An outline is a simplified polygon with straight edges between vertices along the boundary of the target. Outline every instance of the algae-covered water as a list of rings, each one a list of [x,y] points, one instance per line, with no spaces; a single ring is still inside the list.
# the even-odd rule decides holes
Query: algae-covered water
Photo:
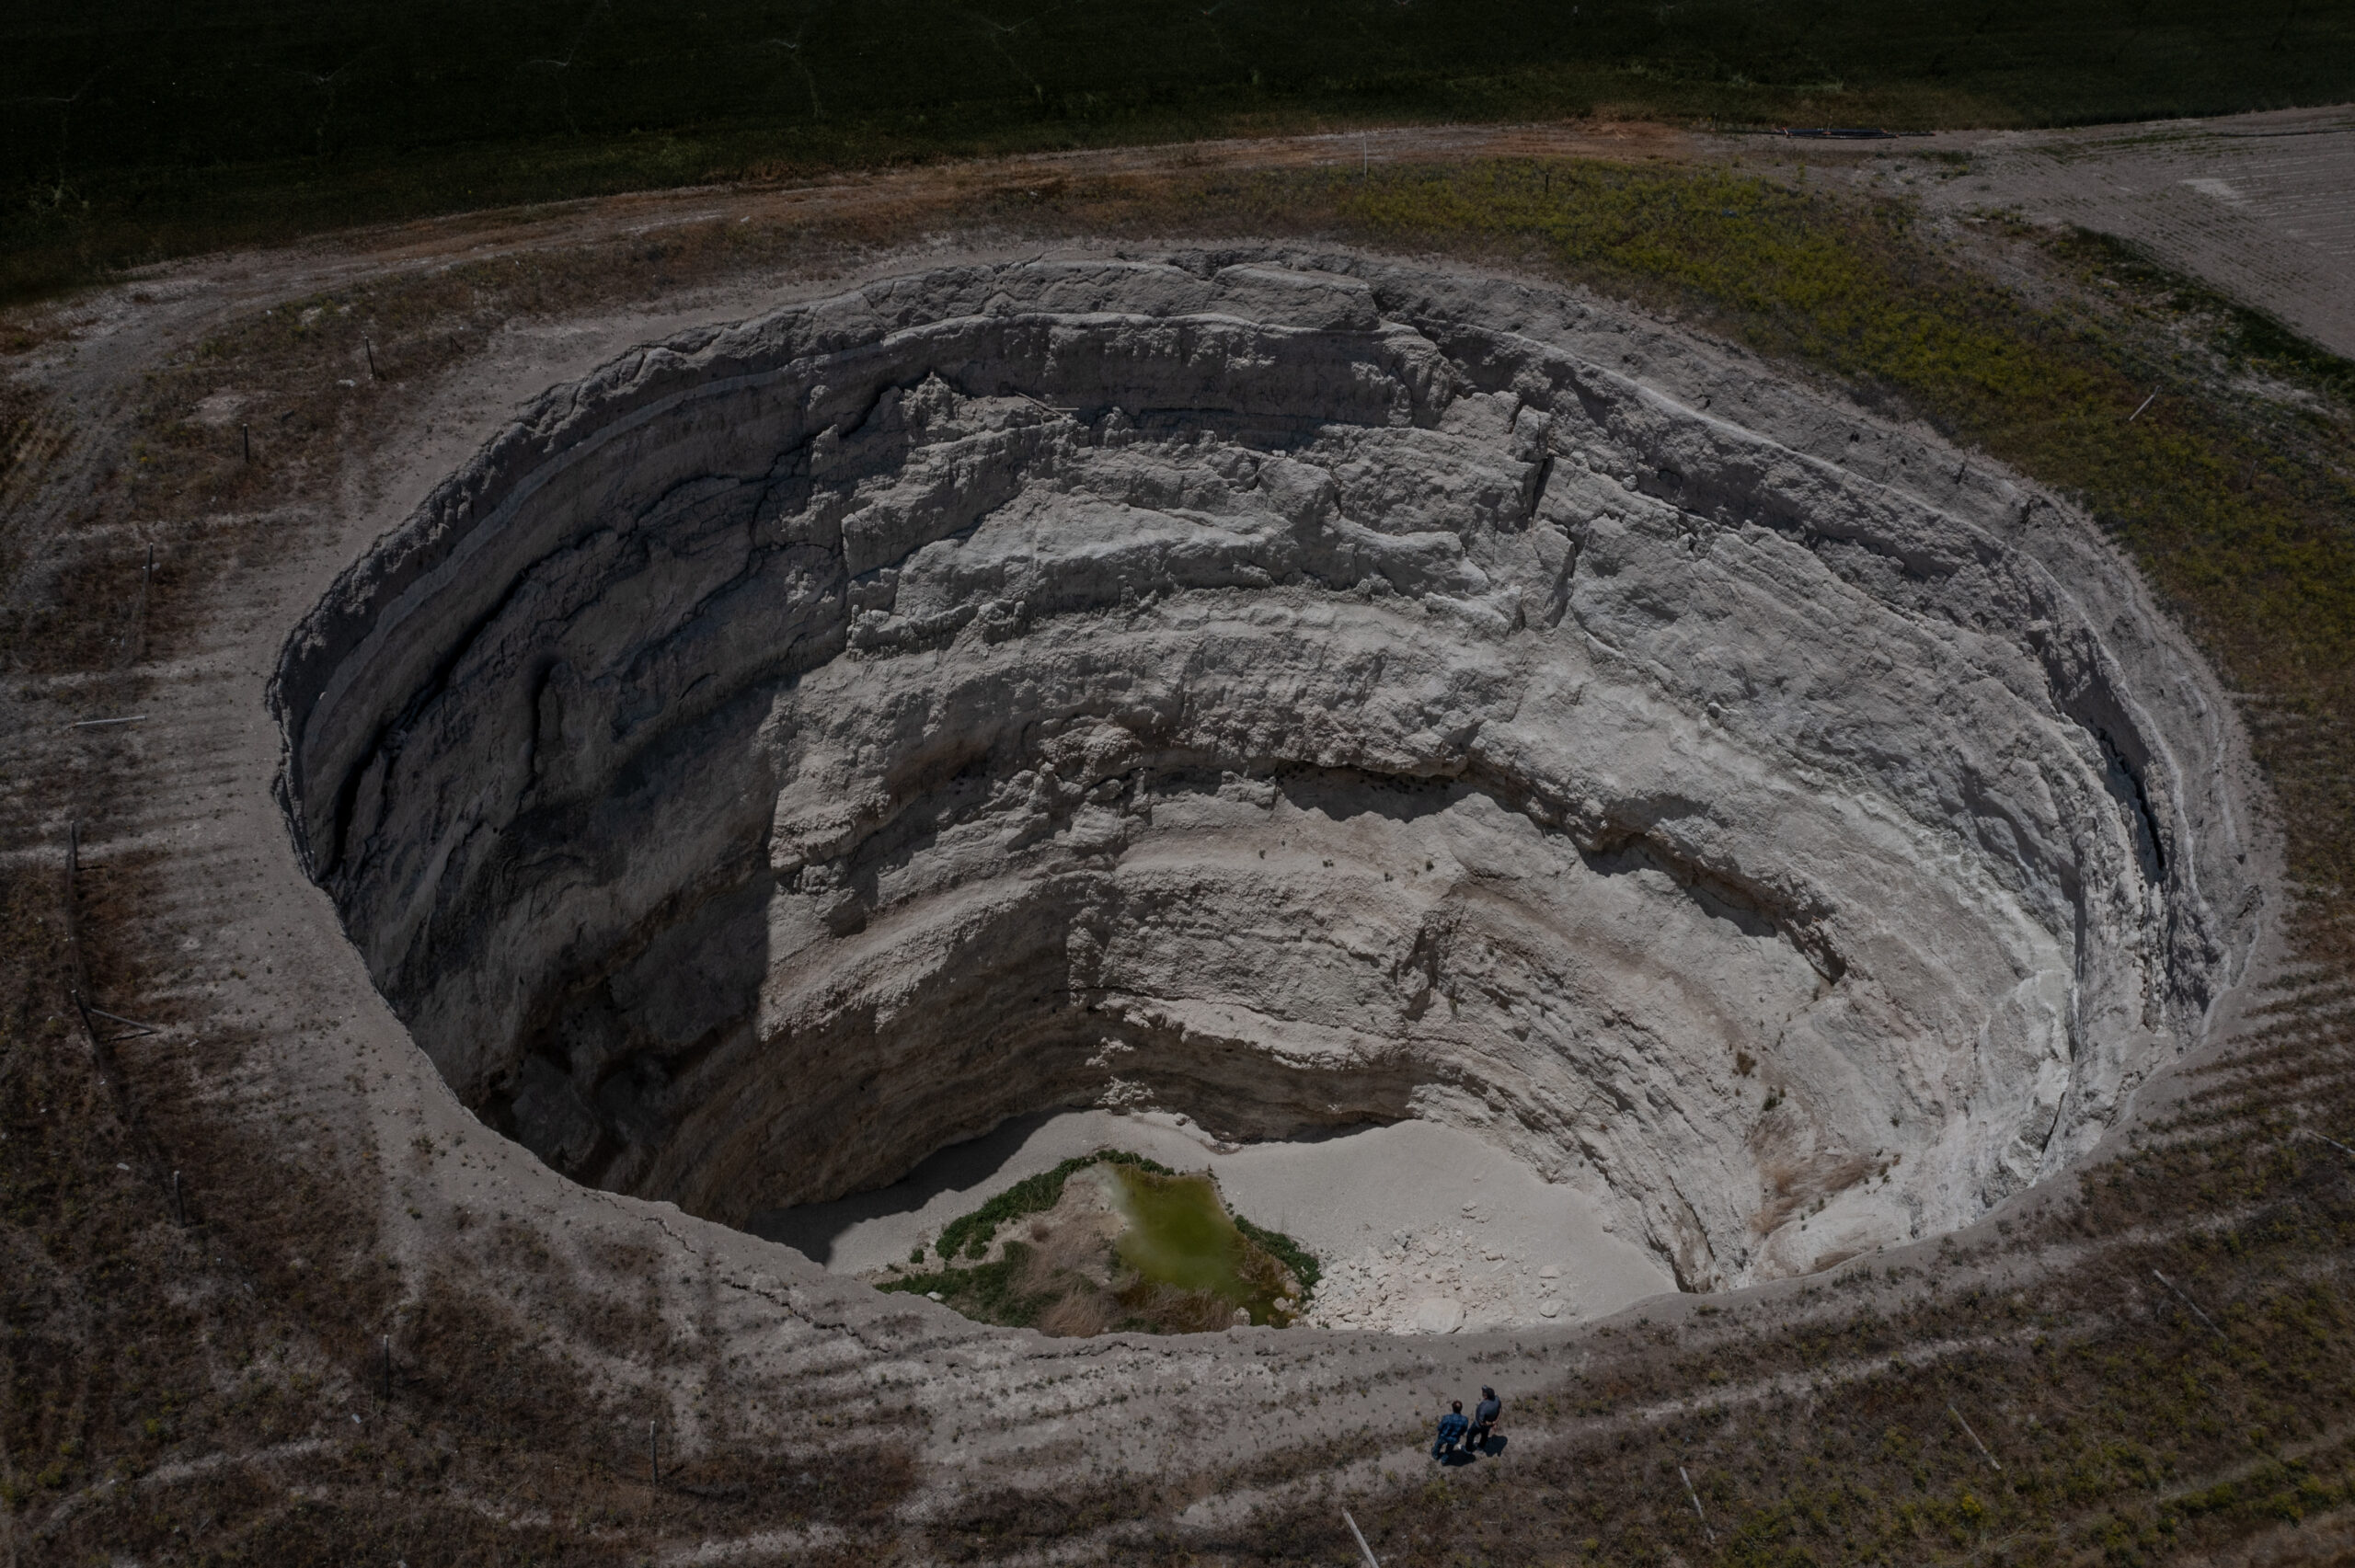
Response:
[[[1163,1175],[1129,1166],[1112,1166],[1114,1204],[1126,1222],[1115,1243],[1120,1260],[1144,1278],[1182,1290],[1206,1290],[1247,1311],[1254,1324],[1281,1323],[1289,1319],[1289,1300],[1281,1294],[1281,1270],[1239,1230],[1209,1177],[1199,1175]]]

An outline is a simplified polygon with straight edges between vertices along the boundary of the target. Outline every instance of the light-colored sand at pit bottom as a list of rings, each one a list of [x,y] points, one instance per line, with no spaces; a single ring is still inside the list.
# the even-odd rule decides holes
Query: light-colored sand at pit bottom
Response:
[[[1611,1232],[1590,1197],[1572,1187],[1550,1185],[1510,1156],[1461,1129],[1411,1120],[1314,1141],[1261,1143],[1222,1153],[1181,1117],[1086,1110],[1017,1120],[982,1139],[940,1151],[894,1185],[833,1203],[761,1214],[751,1229],[798,1248],[838,1272],[875,1276],[993,1196],[1069,1158],[1108,1146],[1141,1154],[1178,1170],[1212,1170],[1230,1205],[1248,1219],[1288,1234],[1315,1253],[1326,1271],[1308,1320],[1318,1326],[1416,1333],[1466,1332],[1601,1316],[1675,1287],[1670,1274],[1644,1249]]]

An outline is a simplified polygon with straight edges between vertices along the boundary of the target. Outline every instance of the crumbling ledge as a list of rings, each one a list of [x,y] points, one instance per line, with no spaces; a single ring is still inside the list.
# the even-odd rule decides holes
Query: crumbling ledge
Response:
[[[2140,1079],[2200,1039],[2261,920],[2240,747],[2214,682],[2088,526],[2002,475],[1670,332],[1543,289],[1337,254],[1255,251],[941,269],[671,340],[545,395],[344,576],[288,643],[271,695],[287,739],[280,793],[301,851],[385,994],[466,1103],[569,1174],[724,1219],[872,1186],[1005,1116],[1062,1104],[1168,1104],[1237,1139],[1418,1115],[1474,1129],[1620,1216],[1694,1289],[1804,1271],[1871,1246],[1955,1228],[2089,1149]]]

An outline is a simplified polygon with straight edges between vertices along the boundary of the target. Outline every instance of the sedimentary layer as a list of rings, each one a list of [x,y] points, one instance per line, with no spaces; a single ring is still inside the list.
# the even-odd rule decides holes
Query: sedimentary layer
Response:
[[[302,851],[385,994],[465,1101],[564,1172],[724,1220],[886,1183],[945,1143],[1049,1105],[1160,1105],[1237,1141],[1415,1116],[1463,1127],[1589,1191],[1694,1289],[1804,1271],[1876,1245],[1956,1227],[2088,1149],[2142,1077],[2191,1043],[2244,961],[2260,912],[2221,696],[2115,555],[2078,520],[1996,471],[1673,332],[1552,291],[1339,255],[1257,251],[935,270],[650,347],[541,399],[343,578],[290,642],[272,693],[288,738],[282,795]]]

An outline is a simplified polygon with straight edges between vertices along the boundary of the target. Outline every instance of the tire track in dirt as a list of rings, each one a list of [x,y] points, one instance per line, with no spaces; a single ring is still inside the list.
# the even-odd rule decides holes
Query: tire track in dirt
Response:
[[[1974,145],[1972,174],[1929,191],[1925,204],[1936,212],[2006,207],[2037,223],[2074,224],[2137,244],[2166,264],[2277,318],[2337,354],[2355,356],[2355,109],[2338,108],[2061,132],[2011,132],[1985,137]]]

